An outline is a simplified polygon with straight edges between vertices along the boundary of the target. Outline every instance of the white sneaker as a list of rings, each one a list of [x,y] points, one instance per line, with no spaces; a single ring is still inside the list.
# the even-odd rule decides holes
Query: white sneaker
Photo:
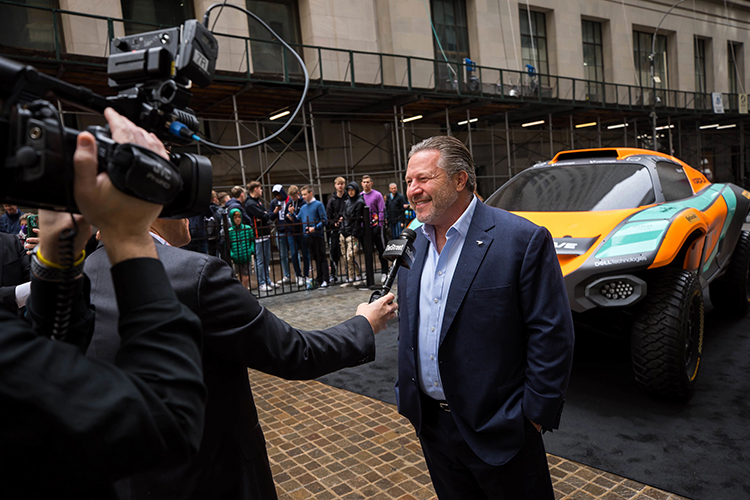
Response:
[[[358,275],[357,275],[355,279],[355,281],[361,281],[362,279],[362,277]]]
[[[296,282],[298,286],[305,286],[306,284],[305,278],[300,276],[296,278]]]
[[[325,288],[329,285],[328,284],[326,281],[323,281],[322,283],[321,281],[320,288]]]
[[[261,284],[259,287],[259,291],[262,292],[268,292],[272,291],[272,288],[265,284]]]

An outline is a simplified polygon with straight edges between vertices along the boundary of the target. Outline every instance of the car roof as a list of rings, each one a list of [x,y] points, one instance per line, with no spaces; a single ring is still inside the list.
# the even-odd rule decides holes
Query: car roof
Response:
[[[695,194],[711,184],[703,173],[677,158],[661,152],[637,148],[615,147],[613,148],[598,148],[560,151],[550,161],[537,163],[531,168],[578,166],[607,163],[619,163],[628,164],[637,163],[645,165],[652,169],[656,166],[657,162],[667,161],[683,167]]]

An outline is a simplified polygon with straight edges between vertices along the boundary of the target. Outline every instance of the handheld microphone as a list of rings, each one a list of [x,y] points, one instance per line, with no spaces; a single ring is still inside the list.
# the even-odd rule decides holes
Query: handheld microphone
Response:
[[[397,239],[389,241],[383,253],[383,257],[394,262],[384,283],[382,288],[373,292],[369,300],[370,304],[389,293],[397,274],[398,270],[402,265],[409,270],[414,261],[414,250],[413,243],[417,236],[414,230],[407,227],[401,233]]]

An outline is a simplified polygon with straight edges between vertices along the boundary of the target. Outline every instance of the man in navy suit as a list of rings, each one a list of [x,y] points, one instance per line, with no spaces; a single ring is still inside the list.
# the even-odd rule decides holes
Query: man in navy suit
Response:
[[[549,231],[517,216],[482,204],[474,194],[476,179],[472,156],[458,139],[443,136],[426,139],[411,149],[406,176],[407,195],[419,221],[424,223],[415,241],[415,261],[411,268],[399,271],[399,373],[396,389],[399,412],[411,420],[419,437],[435,489],[440,499],[554,499],[554,495],[540,430],[558,427],[570,373],[574,340],[573,325],[562,275]]]

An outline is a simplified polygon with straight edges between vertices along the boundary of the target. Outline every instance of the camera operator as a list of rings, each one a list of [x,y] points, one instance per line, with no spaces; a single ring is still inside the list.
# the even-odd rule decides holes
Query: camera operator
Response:
[[[201,327],[197,317],[176,299],[147,228],[163,207],[128,196],[115,189],[106,174],[97,172],[97,145],[92,135],[84,132],[78,136],[75,157],[75,200],[83,216],[74,216],[77,233],[73,241],[61,244],[60,235],[73,226],[70,214],[40,211],[40,224],[44,227],[32,264],[32,291],[26,307],[36,329],[0,308],[0,498],[111,498],[115,479],[150,468],[163,460],[186,461],[195,454],[202,432],[205,393],[200,360]],[[86,358],[83,354],[93,329],[93,313],[88,305],[88,279],[82,274],[83,248],[90,235],[90,224],[98,226],[110,261],[120,314],[119,327],[121,346],[114,364]],[[163,145],[154,137],[108,108],[104,113],[111,127],[113,141],[135,143],[163,154]],[[47,333],[58,327],[48,315],[67,292],[73,294],[69,332],[62,342],[49,339]],[[72,248],[75,263],[65,269],[62,264]]]

